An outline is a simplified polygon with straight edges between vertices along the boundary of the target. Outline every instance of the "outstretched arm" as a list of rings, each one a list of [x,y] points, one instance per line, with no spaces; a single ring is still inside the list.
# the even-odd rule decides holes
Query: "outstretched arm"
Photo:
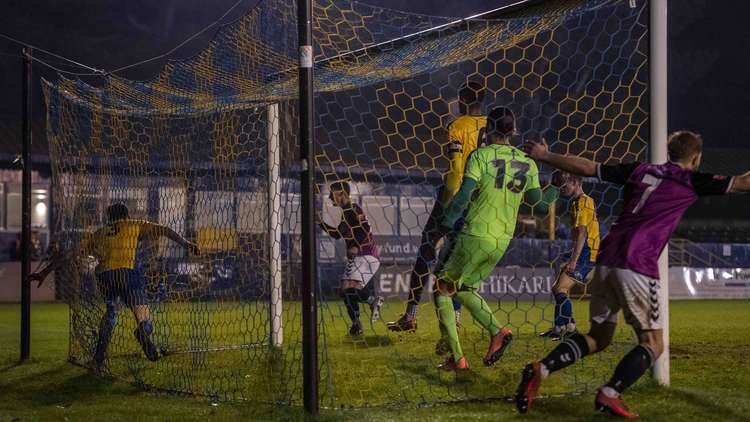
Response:
[[[731,187],[729,192],[750,192],[750,171],[738,176],[735,176]]]
[[[192,254],[199,255],[199,249],[197,245],[189,241],[172,229],[166,226],[154,223],[150,223],[152,232],[157,237],[163,236],[173,241],[183,247],[189,250]]]
[[[41,268],[28,276],[28,282],[38,282],[37,288],[41,286],[49,275],[51,273],[57,270],[65,264],[72,261],[75,257],[76,253],[73,251],[64,252],[56,249],[43,263]],[[80,252],[83,253],[87,252],[87,241],[84,241],[84,245],[81,247]]]
[[[543,162],[551,166],[570,173],[586,177],[592,177],[597,175],[597,163],[593,161],[580,157],[552,153],[548,148],[546,141],[542,140],[541,142],[529,142],[524,145],[524,149],[528,156],[537,161]]]

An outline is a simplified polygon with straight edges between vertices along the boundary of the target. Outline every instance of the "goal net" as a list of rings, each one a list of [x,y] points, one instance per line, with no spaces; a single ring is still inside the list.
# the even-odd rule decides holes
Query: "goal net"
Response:
[[[536,335],[551,326],[554,304],[549,290],[570,247],[568,203],[562,198],[548,216],[522,207],[516,232],[501,262],[480,289],[499,321],[513,329],[516,340],[501,361],[489,369],[480,365],[489,338],[465,311],[459,334],[473,369],[464,374],[438,372],[434,346],[440,336],[428,284],[418,310],[419,329],[413,333],[389,333],[385,322],[396,320],[404,310],[409,291],[409,276],[419,248],[422,232],[448,169],[446,128],[460,113],[456,93],[467,81],[480,84],[485,94],[483,111],[500,104],[515,111],[519,133],[516,141],[544,136],[555,150],[607,162],[645,159],[648,124],[648,7],[644,1],[558,0],[530,3],[463,20],[411,14],[344,0],[317,0],[314,5],[315,73],[315,164],[319,209],[325,222],[337,226],[341,213],[328,200],[328,184],[345,179],[352,186],[352,199],[367,215],[380,256],[381,267],[373,279],[374,290],[386,299],[380,320],[371,322],[368,307],[362,305],[363,336],[350,336],[348,314],[339,294],[339,282],[346,265],[345,243],[318,232],[319,349],[321,405],[335,407],[489,399],[512,395],[522,366],[555,345]],[[237,21],[222,28],[207,47],[193,58],[169,62],[155,79],[139,82],[110,75],[94,83],[62,78],[44,84],[53,175],[54,248],[77,252],[56,275],[57,292],[70,306],[70,361],[90,367],[108,310],[95,261],[80,248],[96,229],[107,225],[106,208],[113,203],[126,203],[131,217],[163,224],[200,246],[201,255],[192,255],[167,238],[140,237],[134,261],[146,285],[146,297],[154,327],[152,337],[163,356],[156,362],[146,361],[133,334],[137,325],[123,297],[105,363],[107,372],[143,386],[216,398],[295,404],[301,403],[301,241],[297,116],[297,33],[294,1],[264,0]],[[611,350],[551,379],[544,390],[552,394],[578,392],[599,385],[611,369],[609,359],[629,337],[622,331]],[[595,200],[601,229],[605,233],[620,200],[620,189],[586,179],[583,190]],[[585,287],[572,293],[579,329],[586,329]],[[542,185],[550,184],[550,168],[539,167]]]

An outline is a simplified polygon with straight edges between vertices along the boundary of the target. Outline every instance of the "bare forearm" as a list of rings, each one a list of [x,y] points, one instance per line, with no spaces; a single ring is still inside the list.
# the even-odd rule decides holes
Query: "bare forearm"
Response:
[[[557,154],[547,151],[539,160],[558,169],[581,176],[590,177],[595,176],[597,172],[597,163],[593,161],[580,157],[568,155]]]
[[[730,192],[750,192],[750,172],[737,176],[735,176]]]

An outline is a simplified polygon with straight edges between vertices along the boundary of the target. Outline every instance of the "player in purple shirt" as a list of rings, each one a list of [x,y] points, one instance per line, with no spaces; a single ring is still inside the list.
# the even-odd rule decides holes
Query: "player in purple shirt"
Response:
[[[636,382],[660,355],[663,349],[662,331],[664,314],[659,293],[660,283],[657,261],[684,212],[701,196],[750,191],[750,172],[734,177],[721,176],[698,172],[702,154],[702,138],[697,134],[684,130],[671,134],[668,143],[669,162],[662,164],[633,163],[627,164],[605,165],[582,158],[551,153],[544,142],[528,144],[525,149],[531,158],[568,172],[588,177],[597,176],[600,180],[624,185],[624,207],[608,235],[603,239],[590,287],[591,292],[590,309],[591,329],[587,335],[577,333],[568,337],[545,358],[525,366],[516,396],[516,404],[519,411],[524,414],[531,406],[543,379],[551,373],[567,367],[587,355],[602,351],[610,344],[615,330],[618,311],[622,309],[627,323],[635,329],[639,343],[618,364],[610,381],[598,390],[595,401],[596,409],[631,419],[639,416],[626,408],[620,397],[624,390]]]
[[[371,309],[371,322],[377,321],[380,317],[380,309],[385,300],[381,296],[376,296],[372,280],[380,265],[378,253],[372,235],[370,226],[366,216],[360,206],[350,201],[350,187],[347,182],[339,181],[331,184],[329,197],[333,204],[342,210],[341,220],[337,227],[326,224],[318,215],[318,223],[325,232],[336,239],[345,239],[347,251],[347,263],[344,273],[341,278],[341,291],[348,314],[352,321],[352,325],[349,333],[353,336],[362,335],[363,331],[359,316],[359,304],[363,302],[369,304]]]

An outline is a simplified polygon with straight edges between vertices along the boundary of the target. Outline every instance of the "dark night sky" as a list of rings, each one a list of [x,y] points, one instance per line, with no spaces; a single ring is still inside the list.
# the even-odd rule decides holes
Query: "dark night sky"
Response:
[[[93,2],[74,0],[6,0],[0,20],[0,31],[99,68],[111,69],[165,52],[218,17],[237,0],[161,0],[157,2],[150,0],[100,0]],[[743,122],[750,103],[750,91],[744,84],[750,72],[750,56],[745,52],[750,44],[750,31],[742,18],[750,14],[750,2],[725,0],[671,0],[669,21],[670,63],[669,75],[670,129],[689,128],[702,132],[709,147],[749,147],[746,128],[737,122]],[[369,0],[372,4],[419,13],[447,16],[465,16],[506,4],[509,0],[465,0],[461,1],[411,0]],[[0,101],[0,118],[17,119],[20,111],[20,59],[13,56],[19,52],[19,47],[0,39],[0,84],[3,94]],[[163,64],[162,60],[125,72],[122,76],[137,79],[152,77]],[[179,51],[177,57],[190,56],[204,46],[209,37],[210,32]],[[254,0],[247,0],[233,15],[238,16],[254,4]],[[39,72],[51,78],[52,72]]]

